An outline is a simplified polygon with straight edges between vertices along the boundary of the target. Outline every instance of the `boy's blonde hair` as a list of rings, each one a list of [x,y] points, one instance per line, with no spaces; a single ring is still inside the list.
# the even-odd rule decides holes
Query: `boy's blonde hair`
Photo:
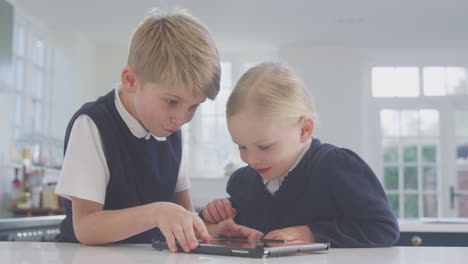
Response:
[[[302,81],[291,69],[282,64],[269,62],[260,64],[250,69],[241,76],[228,100],[226,110],[226,116],[228,118],[243,110],[247,109],[252,111],[258,116],[266,118],[298,118],[305,116],[312,118],[315,122],[316,116],[316,112],[312,97]]]
[[[219,92],[220,80],[220,70],[219,56],[215,44],[206,28],[184,10],[177,10],[164,14],[158,10],[153,10],[150,16],[146,18],[133,34],[129,49],[128,66],[132,68],[143,82],[155,82],[170,88],[177,87],[190,88],[195,95],[202,95],[213,100]]]

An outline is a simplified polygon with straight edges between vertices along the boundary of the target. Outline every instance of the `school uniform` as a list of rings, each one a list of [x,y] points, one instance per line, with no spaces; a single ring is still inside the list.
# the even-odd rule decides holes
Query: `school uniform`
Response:
[[[134,207],[160,201],[173,201],[174,193],[188,189],[190,184],[188,175],[186,151],[182,151],[182,137],[180,131],[167,137],[158,137],[148,132],[124,107],[118,95],[123,88],[119,85],[112,91],[95,101],[83,105],[74,115],[68,125],[65,138],[65,155],[62,169],[56,190],[57,194],[61,195],[66,215],[65,219],[60,223],[60,233],[56,239],[63,242],[78,242],[73,229],[72,203],[69,197],[73,196],[103,204],[103,210],[116,210]],[[154,239],[162,239],[162,233],[156,228],[117,242],[126,243],[149,243]]]
[[[288,227],[306,225],[310,228],[317,242],[330,242],[333,247],[381,247],[393,245],[399,239],[399,228],[395,217],[390,207],[382,187],[375,175],[366,163],[354,152],[328,144],[323,144],[317,139],[313,139],[310,145],[306,147],[288,174],[273,181],[264,181],[260,175],[252,168],[248,166],[237,170],[230,178],[227,185],[227,190],[232,205],[238,212],[235,218],[236,223],[256,229],[266,234],[271,231]]]

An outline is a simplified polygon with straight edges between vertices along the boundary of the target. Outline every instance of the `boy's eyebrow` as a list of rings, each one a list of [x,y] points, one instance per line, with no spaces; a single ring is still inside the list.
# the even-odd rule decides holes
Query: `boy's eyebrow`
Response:
[[[173,97],[173,98],[182,102],[184,102],[186,101],[182,98],[174,94],[169,93],[165,93],[165,96]],[[201,102],[196,103],[193,105],[199,105],[207,100],[206,99],[205,97]]]
[[[166,93],[165,96],[173,97],[174,98],[180,101],[184,101],[184,99],[176,95],[168,93]]]
[[[273,144],[268,140],[258,140],[253,143],[256,145],[261,145],[259,146],[264,145],[268,145]]]

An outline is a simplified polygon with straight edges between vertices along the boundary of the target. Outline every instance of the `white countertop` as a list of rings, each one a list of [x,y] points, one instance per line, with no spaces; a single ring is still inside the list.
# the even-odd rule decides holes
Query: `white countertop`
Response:
[[[417,264],[446,263],[455,264],[467,263],[468,247],[404,247],[361,249],[332,249],[327,253],[271,258],[258,259],[238,257],[229,257],[195,254],[175,253],[156,251],[149,245],[118,245],[96,246],[84,246],[79,244],[67,243],[23,242],[0,242],[0,263],[23,264],[42,264],[65,263],[82,264],[96,263],[113,264],[126,263],[191,264],[201,263],[205,264],[218,263],[232,264],[249,263],[295,263],[352,264],[382,264],[405,263]]]
[[[455,233],[468,233],[468,219],[452,218],[445,218],[433,219],[427,218],[425,219],[423,218],[418,220],[400,220],[399,222],[400,232],[432,232]]]

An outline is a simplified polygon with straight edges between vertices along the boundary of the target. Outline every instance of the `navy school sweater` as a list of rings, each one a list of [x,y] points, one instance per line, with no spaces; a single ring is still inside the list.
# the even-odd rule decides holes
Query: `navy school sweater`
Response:
[[[232,175],[227,186],[230,201],[238,213],[235,218],[236,223],[256,229],[266,234],[271,231],[288,227],[306,225],[310,228],[317,242],[330,242],[333,247],[381,247],[393,245],[399,239],[399,229],[397,221],[390,207],[382,186],[370,168],[360,157],[350,150],[339,148],[329,144],[323,144],[317,139],[313,139],[311,146],[295,169],[291,171],[275,194],[271,195],[264,186],[261,176],[249,166],[241,168]]]
[[[180,131],[169,136],[166,141],[157,141],[152,137],[148,139],[135,137],[128,128],[115,107],[115,91],[113,90],[106,95],[93,102],[83,105],[74,115],[68,125],[65,138],[65,153],[73,124],[77,117],[83,114],[88,115],[95,123],[99,131],[110,175],[105,197],[104,210],[116,210],[139,206],[159,201],[172,201],[174,194],[181,158],[181,135]],[[72,212],[72,202],[66,198],[62,198],[66,215],[65,219],[60,223],[60,233],[55,240],[65,242],[78,242],[73,229]],[[151,243],[153,239],[161,239],[162,235],[159,229],[155,228],[123,240],[118,243]]]

